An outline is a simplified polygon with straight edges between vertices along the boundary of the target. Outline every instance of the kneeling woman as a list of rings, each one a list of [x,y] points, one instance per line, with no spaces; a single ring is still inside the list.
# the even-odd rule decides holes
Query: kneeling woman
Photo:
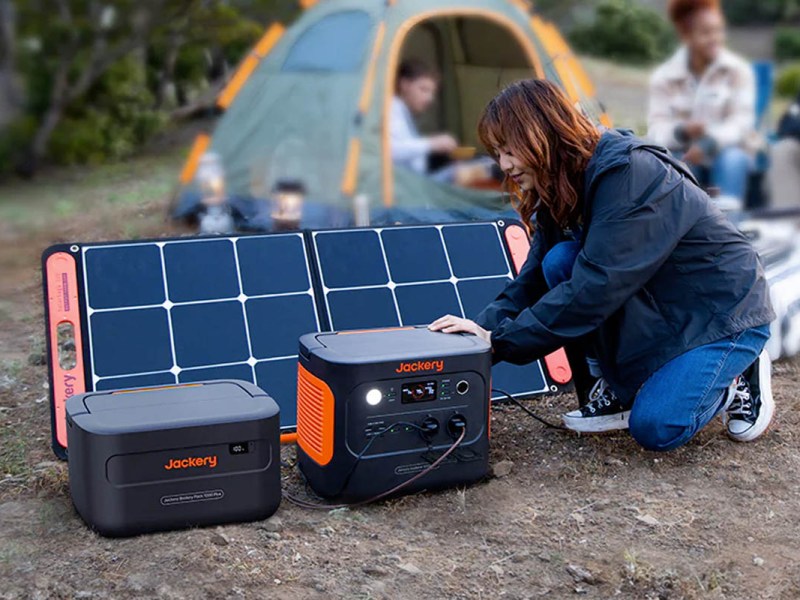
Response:
[[[774,317],[762,268],[751,245],[712,203],[685,166],[662,149],[621,131],[599,130],[575,108],[555,85],[541,79],[513,83],[488,104],[479,124],[480,139],[502,168],[522,220],[533,229],[531,253],[517,278],[473,321],[451,316],[440,317],[429,328],[450,333],[471,332],[491,342],[496,360],[520,364],[538,360],[563,345],[583,348],[595,382],[585,406],[563,416],[567,428],[587,432],[629,428],[632,435],[646,449],[665,451],[685,444],[718,413],[723,413],[729,436],[738,441],[752,441],[765,431],[775,410],[770,387],[770,364],[763,348],[769,336],[768,324]]]

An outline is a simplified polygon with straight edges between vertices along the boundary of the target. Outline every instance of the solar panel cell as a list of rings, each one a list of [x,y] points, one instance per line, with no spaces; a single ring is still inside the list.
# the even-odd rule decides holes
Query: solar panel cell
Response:
[[[466,318],[473,319],[490,303],[491,303],[504,288],[511,279],[507,277],[490,278],[462,281],[457,282],[457,287],[459,291]]]
[[[247,361],[250,357],[241,302],[231,301],[183,305],[178,305],[172,308],[171,313],[177,366],[183,368],[201,366],[208,366]]]
[[[446,280],[451,276],[441,237],[438,230],[433,227],[415,227],[411,228],[389,229],[383,231],[381,235],[392,279],[397,284],[412,282]]]
[[[217,299],[234,298],[239,295],[239,288],[234,247],[229,239],[195,241],[166,244],[163,249],[167,276],[167,284],[169,292],[169,300],[175,303]]]
[[[314,304],[311,296],[306,294],[253,299],[248,300],[245,304],[253,354],[256,359],[261,359],[284,356],[296,356],[298,348],[298,340],[300,336],[317,330]]]
[[[374,230],[358,230],[354,231],[324,232],[315,234],[315,240],[320,262],[323,266],[322,277],[324,285],[329,288],[355,287],[388,284],[388,277],[385,260],[378,235]]]
[[[493,224],[476,224],[444,227],[442,231],[455,277],[460,278],[496,276],[509,274],[508,262],[502,244],[497,227]]]
[[[304,241],[301,234],[266,237],[240,238],[236,242],[243,292],[248,296],[256,296],[308,291],[310,287]]]
[[[337,330],[345,330],[392,326],[400,325],[392,292],[387,288],[371,288],[366,289],[334,291],[327,293],[327,300],[333,328]]]
[[[88,293],[88,305],[94,309],[118,308],[137,306],[157,305],[164,302],[165,296],[161,258],[158,247],[152,245],[141,247],[115,247],[87,250],[85,258],[87,268],[96,279]]]
[[[167,311],[162,308],[149,308],[102,312],[96,312],[90,316],[91,339],[94,361],[94,373],[100,377],[144,373],[169,370],[173,365],[171,350],[170,335]]]
[[[450,282],[429,284],[398,286],[395,291],[400,312],[404,325],[425,325],[446,314],[461,315],[461,310],[455,287]]]

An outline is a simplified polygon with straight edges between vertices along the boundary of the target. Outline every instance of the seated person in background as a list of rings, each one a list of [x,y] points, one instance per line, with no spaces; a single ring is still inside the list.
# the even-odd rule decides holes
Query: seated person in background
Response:
[[[439,74],[422,61],[417,59],[407,59],[402,62],[398,70],[395,95],[392,101],[390,117],[390,139],[392,159],[395,164],[409,169],[421,175],[427,175],[438,181],[453,184],[468,185],[472,180],[490,177],[490,172],[493,162],[490,157],[451,164],[433,172],[429,171],[429,159],[432,154],[451,155],[458,147],[458,142],[452,135],[445,133],[429,136],[421,136],[413,117],[425,113],[434,102],[439,86]]]
[[[755,138],[755,81],[751,66],[747,61],[725,48],[726,24],[718,0],[669,0],[669,13],[683,44],[672,57],[655,71],[651,78],[648,117],[648,137],[657,144],[665,146],[689,166],[702,185],[719,187],[722,195],[744,199],[752,155],[744,148]]]
[[[770,151],[770,168],[767,175],[767,179],[770,192],[770,206],[782,208],[800,206],[800,92],[795,101],[789,108],[780,120],[777,132],[780,140],[773,145]]]
[[[439,75],[422,61],[415,59],[409,59],[402,62],[398,71],[395,96],[392,101],[390,125],[391,152],[394,163],[408,168],[420,174],[426,174],[428,170],[428,158],[431,153],[450,153],[458,147],[456,139],[451,134],[441,134],[427,137],[420,134],[413,117],[426,112],[434,102],[439,84]]]

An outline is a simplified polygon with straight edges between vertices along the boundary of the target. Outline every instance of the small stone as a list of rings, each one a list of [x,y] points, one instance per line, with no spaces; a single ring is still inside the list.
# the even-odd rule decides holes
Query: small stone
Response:
[[[488,568],[492,571],[499,577],[503,576],[504,572],[503,568],[499,565],[492,565]]]
[[[370,584],[369,589],[372,595],[383,596],[386,592],[387,587],[385,583],[381,581],[375,581]]]
[[[521,563],[525,561],[525,560],[529,558],[529,552],[523,550],[516,553],[510,560],[514,563]]]
[[[382,577],[387,575],[390,573],[385,569],[376,565],[364,565],[362,568],[362,572],[367,575],[375,577]]]
[[[755,556],[753,559],[753,564],[756,566],[761,567],[765,564],[765,560],[759,556]]]
[[[209,541],[213,544],[220,546],[227,546],[230,542],[229,538],[225,534],[218,532],[213,532],[210,536]]]
[[[567,572],[572,576],[576,583],[586,583],[590,585],[596,584],[597,580],[593,574],[585,568],[578,565],[568,564],[566,568]]]
[[[280,533],[275,532],[271,531],[266,531],[264,535],[265,538],[272,540],[277,541],[282,539]]]
[[[586,594],[588,593],[588,589],[584,587],[580,586],[575,586],[574,590],[576,594]]]
[[[644,515],[636,515],[636,519],[650,526],[656,526],[660,525],[660,521],[648,513]]]
[[[580,525],[585,523],[585,519],[582,514],[578,513],[579,512],[575,512],[570,515],[573,520]]]
[[[283,523],[280,517],[273,517],[268,520],[258,525],[258,529],[269,532],[278,532],[282,531],[283,527]]]
[[[28,364],[32,366],[42,366],[46,364],[46,358],[44,353],[36,351],[37,352],[31,352],[28,357]]]
[[[418,575],[422,574],[422,570],[412,563],[404,563],[399,565],[399,569],[403,571],[412,575]]]
[[[605,459],[604,463],[607,465],[620,466],[624,466],[625,463],[620,459],[615,457],[609,457]]]
[[[547,563],[551,562],[551,556],[546,553],[542,553],[538,555],[538,558],[544,562],[548,562]]]
[[[508,476],[511,472],[514,465],[513,461],[508,460],[504,460],[497,463],[492,466],[492,473],[494,477],[500,478]]]

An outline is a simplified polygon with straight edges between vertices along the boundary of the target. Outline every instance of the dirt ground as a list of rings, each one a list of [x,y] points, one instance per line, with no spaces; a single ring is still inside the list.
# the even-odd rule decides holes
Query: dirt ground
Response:
[[[99,537],[88,530],[71,507],[65,464],[57,461],[50,450],[50,423],[44,354],[39,255],[51,243],[175,234],[164,219],[164,202],[179,167],[181,152],[169,151],[100,170],[67,170],[49,174],[43,182],[0,185],[0,598],[507,598],[570,597],[649,599],[708,598],[800,598],[800,433],[800,359],[776,364],[774,381],[778,412],[769,434],[750,446],[727,441],[719,421],[712,424],[687,446],[666,456],[642,451],[624,433],[582,437],[544,428],[514,407],[498,407],[493,411],[491,460],[498,475],[472,487],[407,497],[355,510],[307,511],[285,502],[270,521],[111,540]],[[529,401],[528,406],[554,421],[575,402],[569,395]],[[296,488],[301,480],[293,469],[284,469],[284,487]],[[641,86],[633,79],[624,96],[633,103]],[[293,462],[293,448],[284,448],[284,460]]]
[[[6,211],[0,233],[2,284],[0,348],[0,598],[201,598],[205,597],[358,598],[521,598],[585,596],[591,598],[800,598],[800,526],[796,515],[800,497],[800,437],[795,432],[800,422],[800,360],[776,364],[775,387],[779,409],[774,426],[766,437],[751,446],[728,442],[717,421],[688,446],[666,456],[640,451],[625,433],[583,437],[546,429],[517,409],[503,406],[493,412],[492,460],[502,474],[473,487],[413,496],[354,510],[310,512],[284,502],[276,516],[264,522],[109,540],[90,533],[73,510],[68,491],[66,465],[55,460],[50,450],[48,391],[44,364],[39,254],[47,245],[59,241],[121,237],[133,231],[142,237],[174,233],[163,220],[163,202],[142,200],[134,191],[144,175],[155,173],[151,159],[135,161],[98,184],[121,195],[133,194],[131,201],[91,199],[82,172],[56,173],[26,209],[35,217],[20,221]],[[528,402],[530,406],[553,420],[574,401],[567,395]],[[75,209],[40,213],[35,203],[49,189],[63,201],[76,203]],[[285,486],[298,486],[297,472],[284,469]],[[176,158],[166,158],[165,172],[172,172]],[[291,463],[294,449],[285,448],[284,459]]]

